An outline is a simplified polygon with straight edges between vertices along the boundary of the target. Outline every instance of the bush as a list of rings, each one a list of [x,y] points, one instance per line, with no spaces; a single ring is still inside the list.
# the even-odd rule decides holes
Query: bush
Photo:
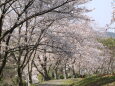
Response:
[[[17,86],[18,85],[18,81],[17,77],[16,77],[12,79],[13,85]]]
[[[43,76],[40,74],[38,74],[38,78],[39,82],[43,82],[44,80]]]
[[[60,79],[64,79],[64,76],[62,75],[59,76]]]
[[[31,84],[31,86],[35,86],[37,85]]]

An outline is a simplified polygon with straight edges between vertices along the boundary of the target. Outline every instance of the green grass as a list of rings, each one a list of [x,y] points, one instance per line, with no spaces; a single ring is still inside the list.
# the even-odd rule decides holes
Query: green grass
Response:
[[[104,76],[106,77],[98,76],[94,76],[92,77],[86,78],[74,84],[73,86],[105,86],[110,83],[114,83],[115,81],[115,76]],[[113,85],[114,86],[115,86],[115,84]],[[110,86],[112,86],[111,84]]]
[[[115,86],[115,82],[110,83],[102,86]]]

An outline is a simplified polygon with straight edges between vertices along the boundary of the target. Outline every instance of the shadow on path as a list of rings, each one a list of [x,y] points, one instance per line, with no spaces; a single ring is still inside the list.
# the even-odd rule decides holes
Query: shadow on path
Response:
[[[40,84],[35,86],[62,86],[64,85],[60,85],[50,84]]]

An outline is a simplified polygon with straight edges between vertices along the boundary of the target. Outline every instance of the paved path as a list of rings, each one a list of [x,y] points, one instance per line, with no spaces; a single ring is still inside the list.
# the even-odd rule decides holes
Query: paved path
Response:
[[[48,84],[42,84],[40,85],[36,85],[39,86],[60,86],[62,85],[58,85]]]
[[[78,81],[77,79],[69,79],[65,80],[53,80],[44,82],[41,84],[35,86],[70,86],[72,85],[69,85],[73,83],[71,82]]]
[[[42,84],[36,85],[39,86],[62,86],[63,82],[63,80],[51,80],[53,81],[49,81]]]

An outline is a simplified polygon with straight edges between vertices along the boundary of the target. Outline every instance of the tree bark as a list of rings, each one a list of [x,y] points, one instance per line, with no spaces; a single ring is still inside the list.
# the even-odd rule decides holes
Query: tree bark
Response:
[[[63,70],[64,78],[65,79],[67,79],[67,74],[66,67],[66,63]]]
[[[19,66],[17,71],[18,73],[18,82],[19,86],[24,86],[23,83],[22,75],[22,71],[20,67]]]
[[[29,82],[31,85],[33,81],[32,80],[32,63],[30,67],[28,62],[28,70],[29,78]]]
[[[4,56],[4,58],[0,67],[0,80],[2,77],[2,73],[7,61],[7,57],[8,53],[7,51]]]
[[[74,65],[72,66],[73,78],[76,78],[77,77],[75,72]]]
[[[57,68],[56,68],[54,72],[54,75],[55,79],[58,79]]]
[[[46,81],[51,80],[51,79],[48,73],[46,68],[44,68],[44,80]]]
[[[2,15],[0,19],[0,38],[2,36],[2,32],[3,20],[4,16]],[[2,71],[4,67],[5,64],[2,63],[0,69],[0,81],[2,77]],[[1,51],[2,53],[1,41],[0,42],[0,62],[2,60],[2,56]]]

